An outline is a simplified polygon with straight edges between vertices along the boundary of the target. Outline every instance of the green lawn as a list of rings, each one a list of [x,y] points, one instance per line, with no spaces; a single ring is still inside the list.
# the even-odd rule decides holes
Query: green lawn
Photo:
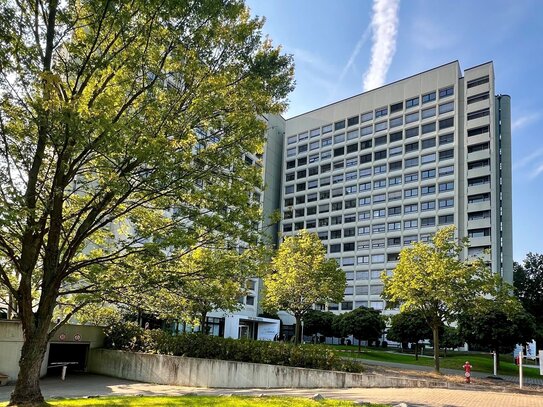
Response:
[[[80,407],[103,406],[120,406],[125,407],[148,406],[176,406],[205,407],[210,406],[233,407],[318,407],[322,406],[341,407],[354,406],[355,404],[349,401],[339,401],[326,399],[322,401],[317,401],[301,398],[279,397],[250,397],[228,396],[188,396],[166,397],[146,397],[127,396],[123,397],[104,397],[88,399],[77,399],[55,400],[49,401],[50,406],[69,406]],[[387,407],[386,405],[376,404],[365,404],[365,406],[372,407]],[[0,403],[0,406],[6,406],[7,403]]]
[[[428,366],[433,366],[434,362],[432,357],[419,357],[419,361],[415,360],[414,354],[403,354],[395,350],[385,350],[373,348],[367,348],[363,347],[360,354],[357,353],[357,346],[333,346],[332,344],[331,348],[338,351],[341,356],[370,360]],[[491,354],[474,352],[448,352],[446,357],[440,359],[440,367],[445,368],[462,370],[463,365],[467,359],[473,367],[473,371],[488,373],[490,376],[493,372],[493,358]],[[518,376],[518,368],[514,363],[512,355],[502,355],[500,358],[500,367],[498,374],[514,376]],[[525,368],[523,370],[525,377],[541,378],[539,373],[539,369]],[[432,349],[425,349],[425,355],[428,356],[432,355]]]

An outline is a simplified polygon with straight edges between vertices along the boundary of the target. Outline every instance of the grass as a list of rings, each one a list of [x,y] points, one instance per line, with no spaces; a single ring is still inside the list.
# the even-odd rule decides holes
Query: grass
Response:
[[[334,407],[340,407],[355,406],[354,402],[348,401],[342,401],[326,399],[321,401],[316,401],[305,398],[277,397],[256,397],[234,396],[187,396],[165,397],[156,396],[146,397],[124,396],[122,397],[105,397],[86,399],[75,399],[53,400],[49,401],[49,406],[70,407],[119,406],[119,407],[154,406],[160,407],[165,406],[202,407],[212,406],[231,407],[323,407],[327,406]],[[387,405],[377,404],[364,404],[364,406],[371,407],[387,407]],[[6,406],[7,403],[0,403],[1,407]]]
[[[363,347],[361,354],[357,353],[357,346],[331,346],[333,350],[351,351],[349,352],[339,352],[342,356],[360,359],[425,366],[434,366],[434,361],[432,357],[419,356],[419,360],[416,360],[414,354],[401,353],[397,350],[385,350],[373,348],[367,348]],[[446,357],[440,357],[440,367],[444,368],[462,370],[462,365],[468,360],[473,367],[473,371],[493,374],[493,358],[491,354],[474,352],[448,352]],[[500,355],[500,368],[497,374],[513,376],[518,376],[518,368],[514,363],[512,355]],[[527,368],[523,368],[524,377],[540,378],[539,369]],[[425,356],[433,355],[432,350],[426,349]]]

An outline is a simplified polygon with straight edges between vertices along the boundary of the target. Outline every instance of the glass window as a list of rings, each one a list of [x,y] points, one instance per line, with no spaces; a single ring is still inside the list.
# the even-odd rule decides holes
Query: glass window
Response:
[[[449,133],[449,134],[440,135],[439,138],[439,143],[440,147],[442,145],[449,144],[454,142],[454,135],[453,133]]]
[[[435,209],[435,201],[431,200],[433,201],[429,201],[421,202],[421,211],[426,211]]]
[[[454,157],[454,150],[452,149],[448,150],[440,151],[439,154],[439,158],[440,162],[442,160],[450,159]]]
[[[413,157],[415,158],[405,159],[404,162],[404,167],[407,168],[417,166],[419,165],[419,161],[418,157]]]
[[[334,123],[334,130],[339,130],[345,128],[345,120],[341,120]]]
[[[383,107],[375,110],[375,118],[380,118],[378,117],[386,116],[388,113],[388,109],[387,107]]]
[[[418,181],[418,173],[412,173],[408,174],[405,174],[404,177],[404,182],[407,183],[414,182]]]
[[[397,141],[401,141],[403,138],[403,132],[401,131],[397,131],[399,132],[390,133],[389,136],[389,142],[392,143]]]
[[[389,156],[392,156],[402,154],[403,150],[402,146],[399,146],[395,147],[389,148]]]
[[[328,124],[330,125],[323,126],[322,129],[322,134],[328,133],[332,131],[332,124]]]
[[[334,143],[340,143],[345,141],[345,133],[340,133],[342,134],[335,135],[334,138]]]
[[[432,154],[423,155],[421,158],[421,165],[424,164],[434,162],[436,161],[436,153],[430,153]]]
[[[433,194],[436,192],[436,188],[435,185],[428,185],[426,186],[422,186],[421,189],[421,195],[424,195]]]
[[[405,115],[405,122],[406,124],[414,122],[419,120],[419,112],[415,112],[410,114]]]
[[[318,128],[316,129],[314,129],[310,131],[310,137],[315,137],[320,135],[320,129]]]
[[[426,134],[432,132],[436,130],[436,123],[434,122],[426,124],[425,124],[421,126],[421,134]]]
[[[402,183],[402,178],[401,176],[398,176],[394,177],[389,177],[388,182],[389,182],[389,186],[396,185],[398,185]]]
[[[434,169],[430,169],[432,170],[427,170],[421,171],[421,177],[422,179],[426,179],[435,178],[436,174],[436,170]]]
[[[385,121],[378,123],[375,124],[375,132],[377,132],[382,131],[387,129],[387,122]]]
[[[296,155],[296,148],[291,148],[287,149],[287,157],[291,157]]]
[[[347,126],[350,126],[355,125],[359,123],[359,115],[348,118],[347,122]]]
[[[421,218],[421,227],[426,227],[435,226],[435,217],[428,217],[424,218]]]
[[[454,222],[454,216],[453,214],[450,214],[446,215],[440,215],[438,218],[438,224],[440,225],[444,225],[453,224]]]
[[[401,199],[402,195],[402,191],[400,189],[399,191],[395,191],[391,192],[388,193],[388,201],[392,201]]]
[[[369,121],[373,119],[373,112],[368,112],[361,115],[361,121],[362,123],[368,121]]]
[[[359,130],[357,129],[353,130],[352,130],[347,133],[347,140],[352,140],[358,138],[359,134]]]
[[[436,100],[436,93],[435,91],[426,94],[422,96],[422,104],[428,103]]]
[[[369,135],[373,133],[373,127],[371,124],[370,126],[362,127],[360,131],[361,136],[364,136]]]
[[[474,87],[484,84],[489,82],[489,77],[488,75],[483,77],[468,81],[467,86],[468,89]]]
[[[419,127],[412,127],[414,128],[406,129],[405,132],[405,139],[415,137],[419,135]]]
[[[439,184],[439,192],[443,192],[450,191],[454,190],[454,182],[452,181],[448,182],[442,183]]]
[[[450,87],[443,88],[439,90],[439,97],[441,98],[451,96],[454,94],[454,87],[452,86],[448,86]]]
[[[435,147],[436,145],[436,139],[437,138],[433,137],[421,141],[421,149],[425,149]]]
[[[454,109],[454,102],[450,102],[439,105],[439,114],[442,114],[453,111]],[[469,101],[469,98],[468,99]]]
[[[454,118],[452,117],[444,119],[443,119],[439,121],[439,129],[441,130],[455,126],[454,125]]]
[[[295,135],[288,137],[287,142],[287,144],[292,144],[297,142],[297,136]]]
[[[405,198],[414,197],[418,196],[418,188],[410,188],[412,189],[408,189],[404,190],[404,196]]]
[[[328,137],[321,140],[321,146],[324,147],[332,144],[332,138],[330,137]]]
[[[417,228],[418,226],[418,220],[416,219],[412,219],[414,220],[405,220],[404,223],[404,229],[410,229]]]
[[[418,204],[410,204],[408,205],[404,205],[404,214],[410,213],[414,213],[418,212]]]
[[[433,117],[436,115],[436,108],[434,107],[428,109],[422,110],[422,119]]]
[[[417,95],[417,97],[406,100],[406,109],[411,107],[418,106],[419,104],[419,98]]]
[[[400,102],[390,105],[390,112],[391,114],[399,111],[403,110],[403,102]]]
[[[392,128],[400,126],[403,124],[403,119],[401,115],[400,117],[394,118],[389,120],[389,128]]]

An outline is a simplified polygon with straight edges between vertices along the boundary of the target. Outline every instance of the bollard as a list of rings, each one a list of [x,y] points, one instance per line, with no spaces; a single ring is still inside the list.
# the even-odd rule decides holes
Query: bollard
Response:
[[[65,378],[67,369],[67,365],[63,365],[65,366],[62,366],[62,369],[61,380],[63,380],[64,382]]]

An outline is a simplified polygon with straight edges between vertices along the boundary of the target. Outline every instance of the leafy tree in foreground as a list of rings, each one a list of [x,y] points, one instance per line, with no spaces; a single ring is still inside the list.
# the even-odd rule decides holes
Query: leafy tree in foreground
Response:
[[[337,325],[343,337],[344,336],[353,335],[354,338],[358,340],[358,352],[360,353],[362,340],[373,341],[379,339],[383,332],[386,326],[380,311],[362,306],[339,316],[337,321]]]
[[[412,311],[404,311],[391,317],[391,325],[387,332],[387,339],[402,343],[402,350],[404,343],[415,343],[415,357],[418,361],[418,342],[432,337],[432,332],[423,314],[418,310],[414,310]]]
[[[497,353],[498,366],[499,368],[499,354],[512,352],[517,344],[523,344],[532,340],[535,332],[535,325],[534,318],[524,310],[516,298],[511,298],[508,303],[503,301],[487,299],[479,299],[478,306],[463,314],[459,318],[459,328],[461,336],[466,339],[469,344],[487,348]]]
[[[543,255],[535,253],[528,253],[522,264],[515,263],[513,277],[515,294],[522,304],[525,310],[535,318],[537,329],[535,338],[538,343],[543,343]]]
[[[326,250],[316,233],[312,233],[302,230],[298,235],[286,237],[272,261],[272,270],[264,279],[264,287],[263,308],[271,310],[285,310],[296,318],[295,341],[299,344],[301,331],[301,321],[305,314],[310,311],[314,303],[338,302],[342,299],[346,284],[345,274],[334,259],[326,259]]]
[[[327,338],[334,335],[333,325],[336,315],[331,312],[327,312],[314,310],[310,310],[305,314],[303,318],[304,328],[304,335],[315,335],[320,334]]]
[[[260,34],[263,21],[253,17],[239,0],[133,1],[88,0],[72,1],[4,1],[0,2],[0,263],[0,282],[15,300],[10,304],[21,320],[24,337],[19,376],[11,398],[11,405],[32,405],[44,402],[39,387],[39,373],[48,340],[61,325],[51,325],[53,312],[60,302],[68,310],[60,324],[90,301],[102,301],[106,295],[143,284],[149,287],[164,283],[162,276],[171,272],[167,261],[182,257],[194,244],[213,245],[217,239],[253,241],[253,224],[260,219],[260,206],[248,197],[261,182],[261,170],[244,162],[244,152],[261,153],[265,126],[259,115],[284,111],[286,97],[292,86],[292,62]]]
[[[384,282],[383,298],[391,304],[399,304],[402,312],[415,310],[420,311],[431,328],[434,348],[435,371],[439,372],[439,329],[446,322],[455,320],[458,314],[467,309],[478,298],[486,294],[492,294],[496,283],[496,278],[482,261],[464,262],[460,260],[459,256],[467,244],[467,240],[454,240],[454,226],[439,229],[434,236],[431,243],[418,242],[401,250],[399,261],[392,275],[388,276],[384,272],[382,278]]]

